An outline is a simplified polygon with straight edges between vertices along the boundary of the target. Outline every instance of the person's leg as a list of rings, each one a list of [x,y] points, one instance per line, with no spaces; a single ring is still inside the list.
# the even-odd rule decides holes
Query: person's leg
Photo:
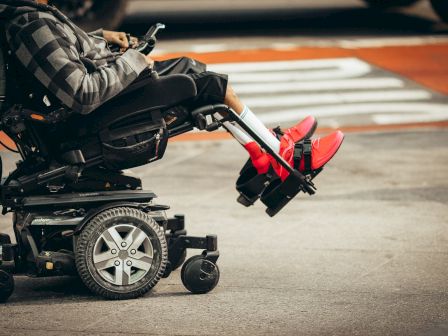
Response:
[[[167,75],[174,73],[181,73],[189,75],[196,82],[197,96],[187,104],[192,109],[209,104],[220,104],[224,103],[234,110],[245,124],[273,150],[278,153],[293,165],[291,153],[293,152],[295,143],[312,134],[316,126],[316,120],[312,117],[308,117],[296,125],[286,131],[279,142],[275,134],[267,128],[238,97],[228,82],[227,75],[206,71],[206,66],[202,63],[185,57],[183,58],[157,63],[156,70],[160,73]],[[235,123],[226,122],[224,125],[227,129],[247,150],[255,167],[259,173],[266,173],[270,166],[271,159],[250,136]],[[318,169],[332,157],[342,141],[339,133],[313,141],[312,148],[312,169]],[[318,146],[324,143],[329,146]],[[321,150],[325,148],[325,153]]]
[[[269,147],[273,149],[278,153],[292,166],[302,171],[316,170],[320,168],[328,162],[338,150],[344,138],[342,132],[338,131],[331,134],[323,138],[314,139],[311,143],[311,158],[309,166],[307,168],[303,159],[299,163],[295,163],[294,154],[295,143],[312,134],[317,124],[313,117],[307,117],[295,126],[287,130],[280,142],[263,124],[240,100],[230,85],[228,85],[224,101],[225,104],[232,108],[251,129],[266,142]],[[263,174],[267,172],[271,164],[278,175],[283,181],[290,174],[280,165],[276,162],[272,162],[269,157],[258,145],[254,140],[249,137],[236,125],[228,123],[224,125],[246,149],[249,153],[252,163],[259,173]]]
[[[280,148],[280,142],[277,138],[255,115],[247,106],[243,104],[231,86],[232,85],[227,85],[227,87],[224,99],[224,103],[234,110],[251,130],[255,133],[272,149],[276,152],[278,152]],[[239,140],[240,134],[243,131],[235,124],[229,123],[225,125],[228,130]],[[246,143],[242,143],[245,147],[250,142],[254,142],[249,136]]]
[[[280,146],[280,142],[272,132],[264,126],[264,124],[254,115],[250,109],[241,102],[228,82],[227,76],[207,71],[205,64],[196,60],[186,57],[158,61],[154,62],[154,69],[161,76],[173,74],[183,74],[190,75],[195,81],[198,91],[197,101],[192,104],[197,105],[211,103],[224,103],[233,109],[250,128],[253,131],[264,140],[269,147],[278,153]],[[253,140],[246,135],[244,135],[242,130],[234,123],[233,124],[227,123],[226,127],[242,145],[246,145],[245,141]]]

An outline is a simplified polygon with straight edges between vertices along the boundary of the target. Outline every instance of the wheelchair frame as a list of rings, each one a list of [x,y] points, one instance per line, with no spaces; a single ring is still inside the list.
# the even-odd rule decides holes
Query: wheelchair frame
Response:
[[[217,235],[208,235],[204,237],[188,236],[185,227],[185,218],[182,214],[167,219],[165,212],[170,206],[153,203],[156,196],[153,192],[142,190],[141,180],[104,167],[104,157],[100,155],[86,158],[80,149],[72,149],[63,153],[58,160],[47,160],[48,153],[42,140],[34,128],[34,123],[54,124],[67,119],[67,110],[60,108],[44,114],[14,104],[0,119],[0,128],[14,141],[23,160],[17,163],[17,168],[2,182],[0,199],[4,214],[12,211],[14,232],[17,243],[13,244],[9,236],[0,232],[0,302],[8,299],[14,288],[13,274],[25,274],[33,276],[79,275],[89,289],[98,294],[111,299],[125,299],[139,297],[148,291],[163,277],[169,276],[172,271],[182,265],[181,278],[186,288],[193,293],[206,293],[214,288],[219,280]],[[301,191],[311,195],[316,192],[312,180],[319,171],[304,175],[292,167],[241,120],[235,111],[223,104],[203,106],[191,112],[191,119],[169,130],[166,137],[170,138],[195,129],[213,131],[224,125],[226,121],[235,122],[249,134],[258,144],[290,173],[285,181],[270,181],[271,176],[256,177],[237,186],[240,196],[237,201],[248,207],[259,198],[266,204],[268,215],[273,216]],[[95,261],[95,255],[81,259],[80,255],[91,253],[94,249],[100,255],[119,251],[118,255],[110,260],[123,267],[123,278],[125,263],[130,267],[128,277],[121,288],[131,288],[125,291],[112,286],[108,275],[102,275],[103,281],[91,266]],[[131,275],[130,261],[136,262],[132,254],[144,253],[152,256],[150,267],[138,280],[131,284],[131,276],[143,274],[138,268]],[[127,227],[130,231],[114,239],[117,248],[111,248],[105,252],[97,248],[99,240],[109,246],[107,233],[111,227],[117,230]],[[147,235],[143,243],[129,252],[127,242],[138,229]],[[160,114],[166,104],[160,102],[142,112]],[[121,220],[130,220],[131,224],[122,225],[110,218],[102,218],[107,214],[111,215],[114,211]],[[185,261],[187,249],[201,249],[203,253]],[[95,222],[104,233],[100,236],[95,236],[96,226]],[[94,247],[85,236],[97,239]],[[69,189],[77,185],[82,191]],[[154,38],[151,49],[155,42],[155,33],[149,37]],[[83,185],[79,187],[79,181],[83,178]],[[137,288],[143,280],[147,282]],[[80,251],[79,245],[87,250]],[[64,193],[66,186],[70,192]],[[153,74],[156,81],[158,74]]]

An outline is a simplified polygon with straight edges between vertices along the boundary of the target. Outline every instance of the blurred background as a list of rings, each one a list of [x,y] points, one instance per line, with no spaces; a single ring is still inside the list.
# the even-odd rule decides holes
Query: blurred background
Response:
[[[296,22],[301,18],[318,19],[327,17],[329,13],[347,17],[354,15],[353,22],[361,22],[360,19],[369,17],[368,11],[382,12],[392,10],[408,8],[420,2],[417,14],[434,18],[431,8],[441,20],[448,21],[448,6],[446,1],[442,0],[343,0],[336,1],[324,0],[278,0],[274,1],[268,0],[122,0],[109,1],[105,0],[54,0],[51,2],[64,11],[87,29],[99,26],[114,28],[118,27],[129,14],[133,17],[161,19],[174,24],[199,22],[233,22],[262,21],[267,20],[271,22],[287,20]],[[367,25],[386,28],[390,25],[390,19],[375,25],[365,21]],[[402,23],[404,29],[406,30],[406,24]],[[315,14],[310,16],[310,12]],[[376,15],[376,19],[381,17]],[[293,22],[288,23],[293,26]]]
[[[340,151],[316,179],[317,195],[310,198],[300,194],[274,218],[267,217],[262,203],[246,208],[237,203],[235,184],[248,154],[224,132],[193,132],[174,138],[162,160],[132,170],[143,180],[145,189],[151,189],[159,196],[158,203],[171,205],[170,214],[186,213],[188,234],[216,233],[219,237],[221,280],[217,288],[207,296],[187,295],[181,283],[179,271],[162,280],[151,293],[142,299],[119,302],[104,301],[92,296],[78,279],[16,279],[17,289],[8,306],[0,306],[0,334],[11,335],[116,335],[398,335],[439,336],[448,335],[448,28],[448,0],[150,0],[55,0],[54,2],[88,30],[104,27],[143,35],[153,23],[162,22],[168,27],[159,33],[154,58],[159,59],[186,55],[207,63],[212,71],[227,73],[238,95],[268,125],[291,126],[307,115],[313,115],[319,120],[318,137],[340,128],[347,135]],[[2,151],[2,158],[7,171],[18,158]],[[10,217],[0,220],[0,232],[11,230]]]
[[[447,81],[448,1],[444,0],[236,0],[120,0],[114,1],[96,0],[57,0],[53,2],[68,13],[88,31],[101,27],[126,31],[138,36],[143,35],[154,22],[164,22],[168,28],[159,34],[159,43],[153,57],[163,58],[187,55],[210,64],[210,69],[228,73],[239,95],[270,125],[280,123],[288,125],[310,113],[320,118],[320,125],[326,127],[399,124],[421,122],[438,122],[446,120],[448,86]],[[264,65],[254,64],[262,61]]]

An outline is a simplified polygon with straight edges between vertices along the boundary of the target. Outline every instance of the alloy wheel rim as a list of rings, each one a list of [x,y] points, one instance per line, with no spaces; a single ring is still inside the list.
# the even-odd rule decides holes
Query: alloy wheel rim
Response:
[[[144,231],[139,228],[129,224],[121,224],[109,228],[104,231],[97,240],[94,246],[93,253],[93,265],[100,276],[106,281],[114,285],[122,286],[131,285],[142,279],[150,270],[153,264],[154,250],[150,237]]]

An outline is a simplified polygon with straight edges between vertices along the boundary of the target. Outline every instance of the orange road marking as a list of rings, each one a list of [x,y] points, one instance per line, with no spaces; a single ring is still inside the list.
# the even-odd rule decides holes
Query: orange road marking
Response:
[[[430,45],[390,47],[349,49],[341,48],[332,48],[304,47],[285,50],[270,50],[265,49],[257,50],[247,50],[204,53],[175,53],[167,54],[157,57],[157,59],[163,59],[175,57],[188,56],[209,64],[216,63],[249,62],[314,59],[345,57],[357,57],[379,67],[401,75],[413,80],[427,87],[444,94],[448,94],[448,44],[445,43]]]
[[[425,129],[444,129],[448,128],[448,121],[441,121],[439,122],[411,123],[403,124],[377,125],[348,126],[337,128],[341,130],[345,133],[355,133],[378,132],[392,132]],[[185,133],[169,140],[172,142],[191,141],[199,141],[220,140],[233,139],[229,133],[222,131],[217,131],[211,133],[207,132]],[[317,129],[316,134],[326,134],[336,130],[336,128],[324,127]]]

